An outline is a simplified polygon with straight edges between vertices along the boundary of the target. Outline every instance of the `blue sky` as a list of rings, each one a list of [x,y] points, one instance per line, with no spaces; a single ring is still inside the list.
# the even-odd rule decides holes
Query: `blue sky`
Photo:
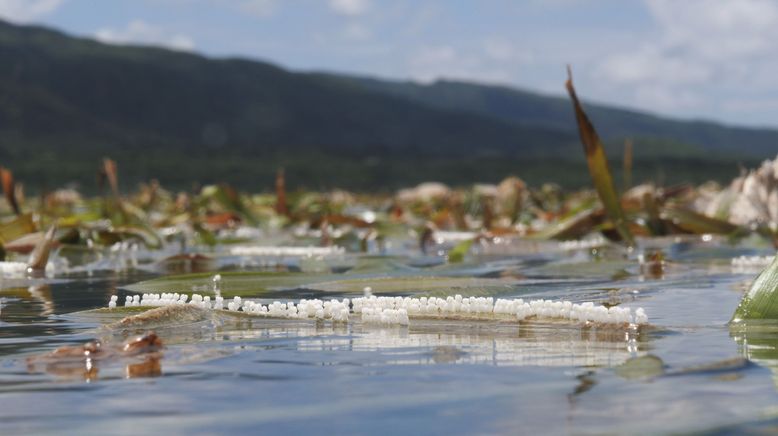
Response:
[[[295,70],[327,70],[426,82],[446,78],[501,84],[562,95],[566,63],[573,64],[578,92],[587,99],[678,117],[715,119],[733,124],[778,126],[778,2],[757,0],[657,0],[635,1],[613,0],[478,0],[285,0],[0,0],[0,17],[18,23],[40,23],[107,42],[159,45],[216,56],[238,56],[270,61]]]

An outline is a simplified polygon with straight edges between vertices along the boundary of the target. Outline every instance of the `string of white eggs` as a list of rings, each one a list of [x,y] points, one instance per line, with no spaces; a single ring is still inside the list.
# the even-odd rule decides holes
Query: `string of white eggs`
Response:
[[[338,300],[303,299],[296,302],[275,302],[267,304],[235,297],[225,305],[225,300],[219,296],[214,298],[193,294],[190,301],[188,294],[171,293],[153,294],[126,296],[125,306],[138,306],[155,307],[180,304],[188,304],[205,309],[236,311],[277,318],[311,318],[345,322],[353,315],[359,315],[362,322],[389,325],[408,325],[412,317],[452,317],[465,315],[490,316],[514,316],[519,321],[531,318],[563,319],[584,323],[589,322],[605,324],[648,324],[648,318],[644,310],[638,307],[633,314],[631,307],[607,307],[588,302],[578,304],[567,301],[508,299],[495,299],[491,297],[464,297],[458,295],[445,298],[429,297],[382,297],[372,296]],[[118,296],[111,296],[108,308],[116,308]]]

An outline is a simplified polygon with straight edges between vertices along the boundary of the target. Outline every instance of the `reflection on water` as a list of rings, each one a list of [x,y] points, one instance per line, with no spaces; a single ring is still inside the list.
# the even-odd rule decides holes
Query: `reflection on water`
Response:
[[[97,380],[99,368],[108,365],[125,365],[124,370],[127,378],[146,377],[157,376],[161,374],[161,363],[163,344],[161,339],[152,331],[120,343],[111,343],[98,340],[87,342],[83,344],[62,346],[50,352],[31,356],[26,359],[27,369],[30,373],[43,372],[63,378],[83,379],[87,381]]]
[[[48,316],[54,313],[54,304],[52,298],[50,285],[46,284],[38,284],[27,287],[27,292],[30,298],[37,300],[41,303],[41,310],[39,314],[41,316]]]
[[[768,428],[778,409],[778,377],[778,328],[729,329],[726,324],[750,275],[732,273],[728,258],[745,250],[728,247],[717,253],[709,247],[691,243],[678,248],[667,242],[667,267],[655,276],[642,275],[636,259],[580,250],[578,256],[561,256],[533,243],[479,252],[479,263],[423,266],[420,260],[394,258],[405,268],[434,268],[453,276],[484,278],[512,277],[515,284],[505,296],[596,301],[626,307],[644,306],[656,328],[642,334],[558,324],[414,320],[409,327],[377,327],[354,320],[348,324],[297,320],[243,319],[215,317],[193,322],[161,323],[152,327],[167,345],[163,352],[98,359],[35,360],[62,346],[80,346],[96,338],[117,345],[145,326],[112,330],[101,325],[117,320],[83,316],[76,312],[105,306],[118,287],[154,275],[134,268],[132,257],[121,271],[106,273],[72,267],[70,275],[36,282],[2,283],[0,293],[0,434],[15,434],[60,431],[99,433],[112,432],[326,432],[344,434],[382,432],[445,433],[650,433],[704,431],[744,431]],[[289,299],[304,298],[303,290],[284,290]],[[238,268],[224,265],[225,259],[214,255],[217,267]],[[139,258],[136,267],[150,264]],[[92,253],[81,253],[88,262]]]
[[[156,377],[162,375],[162,355],[150,355],[142,358],[137,358],[127,362],[107,362],[91,359],[81,359],[77,360],[71,359],[50,361],[29,359],[27,369],[31,374],[38,373],[45,373],[61,379],[70,379],[74,381],[82,380],[91,382],[99,379],[101,368],[114,370],[118,368],[124,372],[126,378]]]
[[[359,324],[346,325],[337,323],[293,322],[282,320],[262,320],[263,327],[251,322],[220,327],[212,333],[211,341],[285,341],[293,345],[294,350],[313,354],[312,359],[324,352],[377,352],[383,355],[382,364],[424,365],[441,363],[507,365],[511,366],[611,367],[620,364],[629,358],[644,354],[645,340],[623,330],[606,330],[582,329],[576,326],[513,325],[509,327],[485,323],[476,331],[472,331],[472,325],[423,321],[415,321],[411,327],[382,327]]]
[[[752,321],[747,324],[735,324],[731,326],[731,337],[738,345],[740,354],[751,361],[768,368],[772,371],[774,383],[778,389],[778,323],[773,320],[765,320],[763,321]]]
[[[502,331],[496,326],[485,326],[478,332],[468,332],[465,326],[417,322],[410,328],[394,328],[378,329],[366,327],[356,328],[349,337],[316,337],[298,341],[298,349],[305,351],[378,351],[389,357],[386,363],[397,364],[422,365],[442,363],[532,366],[607,367],[617,365],[637,353],[637,341],[625,333],[587,331],[575,328],[532,326],[515,327],[513,332]],[[309,336],[310,332],[298,331],[296,336]]]

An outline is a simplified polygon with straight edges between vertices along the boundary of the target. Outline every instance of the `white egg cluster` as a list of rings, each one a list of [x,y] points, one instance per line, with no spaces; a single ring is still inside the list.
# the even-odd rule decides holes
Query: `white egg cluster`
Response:
[[[302,319],[313,318],[344,322],[348,321],[350,313],[359,314],[362,322],[386,325],[408,325],[411,317],[432,317],[471,316],[502,319],[508,318],[520,321],[530,318],[547,319],[561,319],[584,323],[619,324],[648,324],[648,318],[644,310],[639,307],[634,314],[630,308],[600,306],[588,301],[580,304],[565,301],[508,299],[495,299],[491,297],[464,297],[458,295],[445,298],[429,297],[414,298],[408,297],[384,297],[370,296],[350,299],[324,301],[317,299],[310,300],[302,299],[297,303],[276,301],[269,304],[263,304],[236,296],[226,304],[226,310],[243,312],[268,317]],[[224,310],[225,304],[223,297],[216,297],[212,303],[210,297],[193,294],[190,301],[186,294],[172,293],[126,296],[125,306],[160,306],[190,304],[205,309]],[[112,295],[108,308],[116,308],[117,297]]]
[[[746,268],[757,267],[761,268],[769,265],[774,261],[774,256],[747,256],[743,255],[743,256],[736,257],[731,260],[731,265],[734,267]]]
[[[346,322],[349,318],[349,300],[345,299],[341,301],[335,300],[324,301],[316,299],[314,300],[301,300],[296,304],[292,302],[283,303],[278,301],[265,305],[252,301],[241,302],[240,297],[236,297],[228,305],[228,310],[236,311],[241,310],[245,312],[277,318],[302,318],[330,319],[334,321]]]
[[[188,301],[190,297],[186,294],[172,293],[152,294],[154,293],[146,293],[141,295],[127,296],[125,302],[125,306],[146,306],[157,307],[178,304],[190,304],[198,306],[202,308],[211,308],[210,300],[210,296],[203,297],[197,294],[193,294],[191,301]],[[114,296],[111,296],[112,301],[115,302]]]
[[[474,297],[464,298],[460,295],[444,298],[428,297],[415,298],[407,297],[382,297],[370,296],[353,299],[353,309],[355,313],[361,313],[365,308],[378,309],[405,309],[409,315],[431,315],[471,313],[469,314],[493,313],[494,301],[493,297]]]
[[[516,313],[517,318],[521,320],[534,316],[540,318],[546,318],[569,319],[573,321],[603,323],[612,324],[633,323],[634,319],[630,308],[596,306],[591,302],[587,302],[580,304],[575,304],[569,301],[534,300],[527,303],[524,303]]]
[[[592,238],[579,240],[572,240],[559,242],[559,249],[563,251],[569,251],[586,250],[603,246],[609,242],[605,238],[601,237],[596,237]]]
[[[140,296],[136,295],[132,296],[128,295],[125,300],[125,307],[136,307],[141,305],[140,302]],[[150,305],[148,304],[144,304],[144,306],[146,305]],[[113,299],[114,296],[110,297]]]
[[[456,231],[435,231],[433,236],[436,242],[441,244],[447,242],[458,242],[475,239],[479,234],[474,232]]]
[[[315,247],[311,246],[307,247],[281,246],[237,246],[230,249],[231,255],[244,256],[285,256],[294,257],[321,256],[339,254],[345,254],[345,248],[336,246],[328,247]]]
[[[329,319],[336,321],[348,321],[350,304],[349,299],[323,301],[318,299],[310,300],[301,300],[296,304],[292,302],[283,303],[278,301],[265,305],[251,300],[245,300],[237,296],[226,303],[226,309],[230,311],[237,311],[279,318],[306,318]],[[141,295],[127,296],[125,302],[125,307],[138,307],[143,306],[154,307],[189,304],[204,309],[225,310],[225,302],[223,298],[218,296],[212,301],[210,296],[202,296],[194,293],[190,301],[187,294],[171,293],[156,294],[150,293]],[[114,295],[110,299],[108,307],[112,309],[116,307],[118,297]]]
[[[515,316],[520,321],[529,318],[568,319],[573,321],[615,324],[648,324],[648,319],[643,308],[637,309],[634,316],[630,308],[596,306],[591,302],[576,304],[569,301],[534,300],[526,302],[522,299],[498,299],[479,297],[464,298],[460,295],[445,298],[427,297],[416,298],[404,297],[380,297],[372,296],[353,299],[353,309],[355,313],[363,313],[362,320],[366,318],[364,314],[367,309],[367,319],[373,322],[387,323],[381,320],[384,312],[401,310],[409,316],[483,315],[491,314]]]
[[[361,313],[361,318],[362,322],[386,325],[409,325],[409,312],[405,309],[390,309],[367,307],[363,307]]]

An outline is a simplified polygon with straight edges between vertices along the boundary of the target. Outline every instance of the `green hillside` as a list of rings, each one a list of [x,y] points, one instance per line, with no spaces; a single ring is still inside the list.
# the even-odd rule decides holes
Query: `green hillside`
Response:
[[[516,125],[531,125],[573,131],[576,126],[569,121],[573,115],[569,101],[565,98],[551,96],[500,86],[491,86],[443,80],[427,85],[408,82],[396,82],[366,78],[340,76],[342,80],[351,81],[371,90],[425,104],[431,107],[454,110],[465,110],[475,114],[503,120]],[[587,110],[603,137],[612,139],[628,137],[650,140],[669,139],[689,145],[688,150],[702,150],[726,154],[737,150],[741,154],[758,157],[778,153],[778,131],[770,129],[754,129],[735,127],[704,121],[679,121],[630,110],[610,107],[597,104],[587,104]],[[653,154],[665,154],[669,150],[654,150]]]
[[[34,189],[75,181],[92,187],[97,160],[106,154],[119,162],[124,182],[131,183],[150,177],[179,186],[222,180],[257,189],[269,186],[277,166],[286,166],[292,186],[386,189],[433,178],[457,184],[497,180],[513,172],[533,182],[554,181],[570,185],[586,183],[586,175],[568,101],[505,88],[448,82],[428,86],[322,74],[295,73],[267,63],[240,59],[214,59],[156,48],[107,45],[39,27],[17,26],[0,22],[0,151],[0,163],[11,168]],[[622,110],[591,105],[594,120],[617,151],[624,136],[636,136],[637,176],[672,180],[729,177],[737,172],[737,160],[748,163],[778,152],[778,131],[732,128],[709,123],[679,122]]]

